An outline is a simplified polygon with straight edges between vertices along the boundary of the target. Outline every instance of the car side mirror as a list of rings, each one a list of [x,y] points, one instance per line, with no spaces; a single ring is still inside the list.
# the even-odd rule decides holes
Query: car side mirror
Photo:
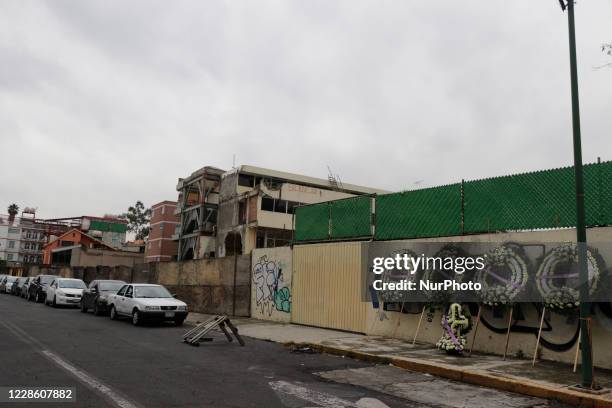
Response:
[[[176,299],[177,295],[176,293],[172,293],[171,295],[174,299],[175,297]]]

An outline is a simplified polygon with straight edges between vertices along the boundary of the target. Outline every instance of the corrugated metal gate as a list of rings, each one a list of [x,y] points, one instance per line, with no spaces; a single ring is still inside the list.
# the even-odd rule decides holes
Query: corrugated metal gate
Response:
[[[358,332],[366,332],[366,318],[368,303],[362,301],[361,296],[362,250],[364,244],[359,242],[348,242],[346,243],[336,243],[305,245],[295,245],[293,253],[292,301],[292,322],[302,324]]]

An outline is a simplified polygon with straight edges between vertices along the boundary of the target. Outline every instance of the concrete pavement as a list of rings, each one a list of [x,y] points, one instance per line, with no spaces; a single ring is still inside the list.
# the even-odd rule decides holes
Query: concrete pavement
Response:
[[[474,353],[471,358],[446,355],[429,344],[418,343],[414,345],[406,341],[378,336],[370,336],[292,324],[264,321],[248,318],[240,318],[236,320],[243,335],[285,344],[309,346],[319,351],[337,355],[341,355],[379,364],[389,364],[415,371],[482,386],[520,393],[526,395],[558,400],[569,404],[590,407],[612,407],[612,393],[596,395],[574,391],[567,387],[579,383],[579,374],[573,372],[571,366],[541,360],[533,368],[531,360],[511,358],[504,360],[497,356]],[[597,370],[597,382],[601,385],[612,390],[612,373],[602,370]],[[205,319],[207,315],[193,314],[190,318],[191,325]],[[333,378],[323,375],[324,378]]]

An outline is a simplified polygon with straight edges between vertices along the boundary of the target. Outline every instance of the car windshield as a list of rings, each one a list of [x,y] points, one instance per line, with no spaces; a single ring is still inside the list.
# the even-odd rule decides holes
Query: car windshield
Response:
[[[11,283],[15,281],[16,281],[17,278],[13,277],[14,276],[10,276],[8,277],[7,278],[7,283]]]
[[[171,298],[172,296],[164,287],[158,286],[135,286],[134,289],[134,297],[139,298]]]
[[[58,283],[58,287],[63,288],[83,289],[87,288],[83,281],[79,280],[60,280]]]
[[[46,285],[50,284],[55,278],[54,276],[41,276],[40,280],[41,284]]]
[[[102,282],[100,283],[99,284],[99,290],[102,291],[116,292],[126,283],[122,282]]]

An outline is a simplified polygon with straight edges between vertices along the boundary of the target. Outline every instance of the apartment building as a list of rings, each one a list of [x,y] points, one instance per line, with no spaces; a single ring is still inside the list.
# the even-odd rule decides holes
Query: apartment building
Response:
[[[7,215],[0,215],[0,260],[6,261],[8,265],[20,262],[20,253],[19,253],[21,242],[21,231],[20,220],[17,216],[12,218]]]
[[[145,262],[166,262],[176,260],[178,253],[178,242],[172,238],[180,222],[180,217],[176,213],[177,201],[163,201],[155,204],[151,208],[151,212],[150,229],[145,248]]]
[[[243,165],[228,171],[212,167],[203,167],[184,179],[179,179],[177,186],[179,197],[176,213],[181,217],[174,239],[178,241],[178,260],[228,256],[235,254],[248,254],[253,249],[288,245],[292,241],[294,209],[299,205],[316,203],[367,194],[387,193],[383,190],[343,183],[333,178],[323,179],[247,165]]]

